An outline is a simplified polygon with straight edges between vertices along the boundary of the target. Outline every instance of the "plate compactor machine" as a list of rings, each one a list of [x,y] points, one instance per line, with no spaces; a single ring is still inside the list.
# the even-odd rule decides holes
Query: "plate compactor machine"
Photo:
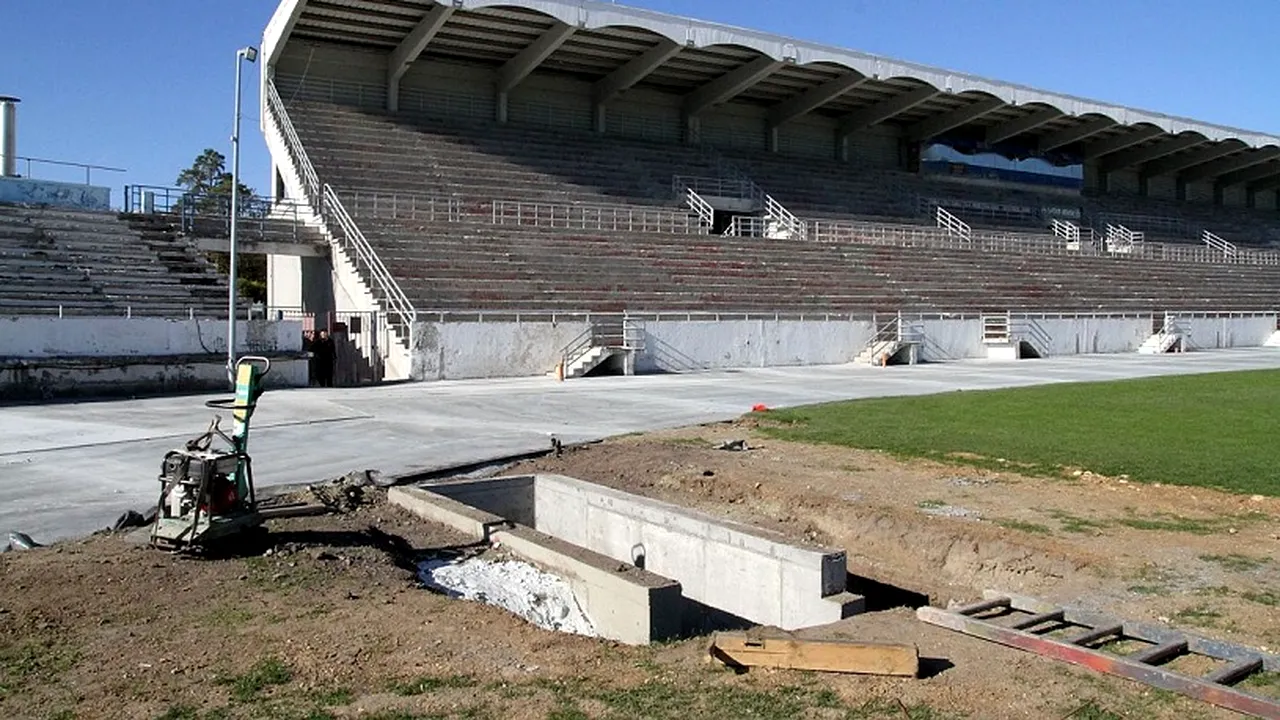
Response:
[[[263,380],[270,370],[270,360],[260,357],[244,357],[237,362],[235,398],[207,401],[206,407],[232,411],[233,425],[230,436],[220,427],[221,417],[216,415],[205,433],[187,442],[184,447],[167,452],[162,462],[159,480],[161,487],[155,522],[151,534],[151,544],[157,548],[180,551],[206,550],[214,545],[260,528],[264,519],[258,511],[253,480],[251,459],[247,449],[250,421],[263,390]]]

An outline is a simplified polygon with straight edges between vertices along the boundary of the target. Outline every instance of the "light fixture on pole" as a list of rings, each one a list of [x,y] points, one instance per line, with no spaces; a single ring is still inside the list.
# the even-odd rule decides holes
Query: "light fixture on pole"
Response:
[[[247,46],[236,51],[234,118],[232,141],[232,164],[231,193],[229,215],[229,264],[227,372],[229,381],[234,389],[236,368],[237,276],[237,241],[239,178],[239,156],[241,113],[241,79],[242,59],[252,63],[256,62],[258,52],[255,47]]]

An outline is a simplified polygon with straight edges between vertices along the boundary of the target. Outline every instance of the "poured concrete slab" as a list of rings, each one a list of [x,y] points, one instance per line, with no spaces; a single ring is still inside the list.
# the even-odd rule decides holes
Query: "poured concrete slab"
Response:
[[[571,443],[619,434],[730,419],[761,403],[774,407],[847,399],[1178,374],[1280,368],[1280,348],[1256,348],[1159,356],[1133,355],[1077,356],[1011,363],[981,361],[883,368],[850,365],[756,369],[677,375],[608,377],[560,383],[544,378],[410,384],[373,388],[280,390],[262,396],[250,443],[260,484],[308,483],[371,467],[389,474],[421,472],[547,448],[550,432]],[[83,534],[107,525],[123,510],[155,503],[159,462],[166,451],[205,430],[212,413],[202,405],[209,396],[0,407],[0,530],[22,530],[42,542]]]

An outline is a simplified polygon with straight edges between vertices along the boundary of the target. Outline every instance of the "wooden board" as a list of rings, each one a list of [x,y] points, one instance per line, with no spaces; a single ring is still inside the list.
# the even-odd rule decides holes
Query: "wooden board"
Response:
[[[814,640],[800,639],[784,633],[723,632],[713,635],[709,650],[711,658],[732,667],[766,667],[816,671],[916,677],[919,669],[918,651],[914,645],[877,644],[835,639]]]

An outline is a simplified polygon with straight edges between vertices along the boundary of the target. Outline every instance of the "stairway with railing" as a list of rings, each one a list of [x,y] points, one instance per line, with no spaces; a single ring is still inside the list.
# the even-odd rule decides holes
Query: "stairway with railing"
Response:
[[[301,181],[304,194],[322,229],[330,239],[332,247],[351,263],[373,298],[387,314],[397,340],[406,351],[411,347],[413,330],[417,313],[415,307],[345,207],[337,192],[329,185],[320,183],[319,177],[273,84],[267,83],[267,109],[270,120],[281,136],[294,170]]]
[[[972,230],[970,226],[952,213],[940,206],[936,206],[935,217],[937,227],[943,230],[949,235],[960,239],[967,242],[972,240]]]
[[[1135,231],[1123,225],[1107,224],[1105,232],[1106,252],[1118,254],[1134,254],[1146,237],[1142,231]]]
[[[1234,244],[1228,241],[1208,230],[1202,231],[1202,240],[1205,245],[1212,249],[1222,253],[1224,260],[1232,260],[1236,259],[1238,255],[1237,248]]]

